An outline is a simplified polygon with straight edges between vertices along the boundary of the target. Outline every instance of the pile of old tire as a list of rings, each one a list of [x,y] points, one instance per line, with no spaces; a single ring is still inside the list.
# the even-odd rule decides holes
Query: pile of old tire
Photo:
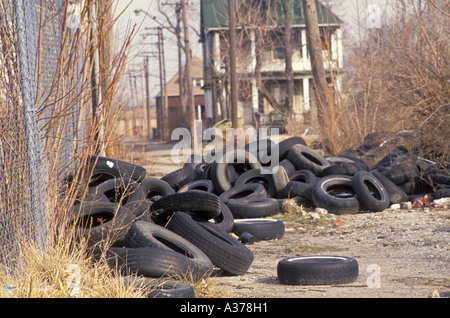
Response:
[[[284,222],[271,217],[280,211],[280,203],[289,198],[294,198],[303,204],[326,209],[330,213],[338,214],[382,211],[392,204],[410,200],[412,196],[432,191],[434,197],[447,196],[450,187],[448,167],[442,167],[418,156],[401,146],[370,168],[363,160],[352,155],[322,156],[318,151],[308,147],[302,137],[289,137],[278,143],[267,140],[258,141],[255,154],[251,145],[229,152],[222,153],[221,160],[197,162],[187,162],[180,168],[160,178],[148,177],[145,169],[141,166],[127,162],[99,156],[90,156],[86,165],[84,180],[88,183],[88,192],[72,207],[70,223],[77,229],[79,237],[87,241],[94,257],[104,256],[110,266],[120,269],[124,274],[137,274],[144,277],[157,279],[178,276],[200,279],[210,274],[214,267],[232,275],[241,275],[247,272],[255,257],[246,245],[259,240],[281,239],[284,234]],[[279,164],[274,167],[270,161],[276,155]],[[113,243],[105,246],[104,241]]]
[[[138,275],[138,283],[149,289],[148,297],[164,298],[173,297],[193,297],[194,293],[191,285],[179,281],[175,281],[166,278],[179,277],[184,277],[196,280],[207,276],[213,265],[208,257],[194,245],[180,236],[165,228],[151,221],[149,214],[151,204],[159,198],[175,193],[174,189],[160,179],[147,177],[145,169],[141,166],[110,158],[95,156],[90,156],[86,165],[84,181],[88,186],[88,194],[80,194],[80,199],[76,201],[69,214],[69,225],[74,229],[79,239],[87,240],[90,254],[97,260],[104,259],[112,268],[116,268],[124,275]],[[127,284],[136,278],[127,277]]]
[[[242,243],[249,244],[261,240],[280,239],[284,234],[284,225],[283,221],[269,218],[274,214],[278,213],[280,209],[278,198],[288,181],[288,177],[283,167],[272,173],[266,173],[261,169],[262,165],[259,159],[259,153],[254,154],[247,147],[231,152],[225,152],[218,159],[211,162],[203,162],[195,165],[187,164],[182,168],[162,178],[171,182],[173,176],[180,176],[183,172],[188,183],[180,182],[184,184],[178,189],[178,193],[200,190],[212,193],[218,196],[221,203],[226,211],[221,222],[216,222],[222,229],[236,236]],[[189,171],[194,171],[192,176]]]
[[[413,201],[415,197],[427,194],[436,199],[445,196],[449,196],[450,180],[448,167],[438,166],[435,162],[419,157],[412,151],[400,146],[380,160],[373,167],[369,167],[364,160],[350,154],[323,157],[317,150],[311,149],[301,142],[296,137],[297,144],[291,142],[291,148],[285,157],[280,156],[280,164],[287,169],[289,181],[281,194],[283,198],[300,198],[302,204],[323,208],[333,214],[352,214],[362,212],[376,212],[383,211],[391,205],[397,203]]]
[[[450,196],[450,163],[437,163],[427,159],[419,157],[414,151],[408,149],[403,146],[399,146],[381,159],[371,168],[371,172],[377,175],[382,175],[388,179],[399,188],[408,196],[410,202],[416,197],[426,194],[436,199]]]

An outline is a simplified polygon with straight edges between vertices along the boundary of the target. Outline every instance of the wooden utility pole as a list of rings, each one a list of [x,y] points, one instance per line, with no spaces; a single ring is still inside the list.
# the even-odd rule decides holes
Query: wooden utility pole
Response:
[[[287,109],[287,113],[292,114],[293,110],[294,84],[293,72],[292,59],[292,44],[291,40],[292,26],[291,0],[282,0],[285,15],[284,20],[284,26],[283,39],[285,50],[285,72],[286,80],[287,98],[286,103]]]
[[[230,62],[230,98],[232,118],[232,128],[239,128],[238,117],[237,92],[238,87],[237,87],[236,64],[236,26],[235,0],[229,0],[228,5],[229,13],[228,11],[229,31],[229,38],[230,44],[229,48]]]
[[[146,101],[147,121],[147,138],[151,139],[152,134],[151,133],[152,129],[151,124],[151,115],[150,102],[149,81],[149,74],[148,70],[149,64],[149,59],[147,55],[144,60],[145,83],[146,95]]]
[[[191,144],[193,147],[196,141],[195,128],[195,118],[194,99],[193,92],[192,73],[191,69],[192,61],[189,36],[189,31],[186,12],[186,0],[181,0],[181,5],[184,35],[186,68],[185,66],[186,75],[185,78],[188,103],[189,120],[189,124],[191,135]]]
[[[313,79],[317,101],[317,108],[319,125],[323,125],[324,111],[328,107],[327,90],[327,84],[323,60],[322,50],[322,46],[320,38],[320,33],[318,23],[317,13],[315,5],[315,0],[302,0],[303,4],[308,45],[311,62]]]
[[[176,23],[175,32],[177,37],[178,57],[178,65],[179,87],[179,92],[180,102],[183,114],[183,118],[185,118],[186,114],[185,91],[185,79],[183,65],[182,52],[182,48],[181,25],[181,3],[177,2],[176,5],[176,10],[175,8],[177,22]]]
[[[158,51],[159,57],[160,79],[160,83],[161,91],[160,96],[161,100],[162,132],[162,138],[165,142],[169,140],[169,132],[168,109],[168,102],[166,86],[166,74],[165,67],[164,46],[162,28],[158,26]]]

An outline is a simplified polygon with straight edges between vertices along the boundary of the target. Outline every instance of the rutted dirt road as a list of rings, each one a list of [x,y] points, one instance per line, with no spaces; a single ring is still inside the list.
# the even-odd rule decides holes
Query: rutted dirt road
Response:
[[[321,221],[311,221],[306,215],[300,223],[285,222],[286,232],[283,239],[257,242],[248,246],[254,254],[255,259],[247,274],[239,277],[216,277],[212,279],[219,287],[229,292],[232,297],[287,298],[294,297],[350,297],[431,297],[436,290],[442,296],[448,297],[450,289],[449,272],[450,210],[429,209],[429,211],[419,210],[387,210],[383,212],[336,216],[331,214],[321,217]],[[359,265],[359,278],[351,284],[328,286],[292,286],[280,284],[277,278],[277,263],[281,259],[298,255],[346,255],[355,258]],[[341,226],[332,225],[337,218],[343,221]]]
[[[380,297],[384,298],[449,297],[450,291],[450,254],[449,250],[450,234],[450,209],[426,208],[413,210],[391,209],[376,213],[362,213],[351,215],[340,215],[326,214],[315,220],[307,213],[302,217],[293,217],[282,213],[275,216],[284,219],[286,228],[285,235],[279,240],[261,241],[246,246],[254,253],[254,261],[246,274],[239,276],[217,276],[209,278],[216,288],[224,291],[226,297],[241,298],[317,298],[321,297],[334,298],[371,298]],[[354,257],[359,263],[359,276],[355,282],[343,285],[297,286],[281,284],[277,278],[277,264],[281,259],[299,255],[336,255]],[[128,158],[146,167],[148,176],[160,177],[180,167],[170,160],[171,145],[150,144],[146,149],[142,149],[135,158]]]

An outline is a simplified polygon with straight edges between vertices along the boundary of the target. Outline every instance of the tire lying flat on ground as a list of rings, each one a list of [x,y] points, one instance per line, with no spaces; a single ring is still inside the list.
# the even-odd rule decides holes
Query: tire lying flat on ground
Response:
[[[359,270],[357,261],[353,258],[341,256],[305,256],[301,257],[287,258],[280,260],[277,266],[277,273],[279,281],[284,284],[295,285],[319,285],[342,284],[350,283],[356,280],[358,276]]]

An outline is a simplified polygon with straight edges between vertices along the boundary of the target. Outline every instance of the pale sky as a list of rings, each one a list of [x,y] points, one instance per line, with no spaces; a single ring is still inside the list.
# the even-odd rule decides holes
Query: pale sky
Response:
[[[116,15],[121,14],[116,26],[119,37],[128,37],[134,25],[136,31],[134,36],[130,53],[128,68],[135,74],[138,74],[136,85],[139,87],[143,85],[140,74],[143,74],[143,55],[149,55],[150,93],[153,96],[159,92],[159,65],[157,51],[157,39],[156,30],[146,30],[146,28],[151,28],[159,26],[151,17],[155,17],[162,23],[167,24],[165,18],[158,10],[158,1],[163,9],[171,19],[172,23],[175,24],[175,6],[176,0],[117,0]],[[169,31],[163,29],[164,41],[164,50],[166,65],[166,80],[169,81],[178,71],[178,63],[177,46],[175,38]],[[185,1],[190,4],[188,17],[191,27],[198,29],[200,24],[199,13],[199,6],[200,0]],[[190,32],[190,44],[194,56],[202,59],[202,55],[201,46],[198,42],[198,37],[194,32]],[[143,10],[149,13],[148,15],[141,13],[137,16],[134,10]]]

